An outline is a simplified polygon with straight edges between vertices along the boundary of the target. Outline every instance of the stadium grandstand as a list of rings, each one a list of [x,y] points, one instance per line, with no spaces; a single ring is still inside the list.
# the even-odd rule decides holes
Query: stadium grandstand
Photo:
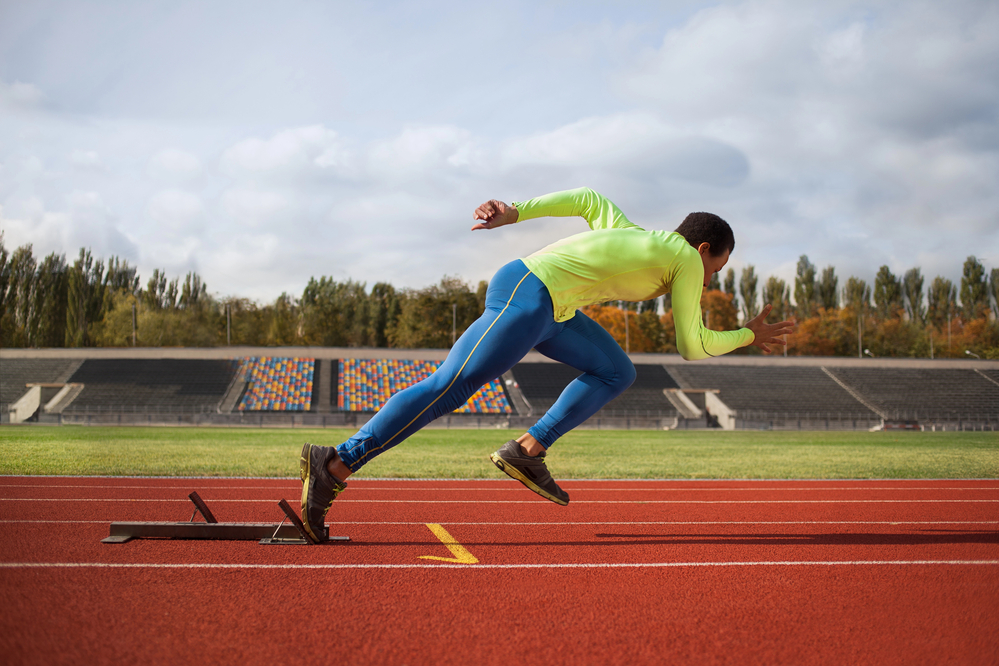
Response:
[[[222,347],[207,349],[120,349],[0,350],[0,423],[181,424],[269,426],[354,427],[370,419],[392,394],[430,375],[446,357],[446,350]],[[637,376],[635,384],[583,424],[583,428],[864,430],[884,428],[912,428],[936,430],[999,430],[999,361],[732,356],[687,363],[675,355],[634,354]],[[528,427],[556,401],[562,389],[580,373],[532,352],[509,372],[489,383],[458,410],[429,427]]]

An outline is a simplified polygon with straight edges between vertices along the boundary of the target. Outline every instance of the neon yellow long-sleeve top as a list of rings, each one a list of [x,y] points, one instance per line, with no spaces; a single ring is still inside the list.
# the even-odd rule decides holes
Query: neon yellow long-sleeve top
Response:
[[[579,308],[612,300],[645,301],[671,292],[678,351],[684,359],[693,360],[721,355],[753,342],[754,334],[747,328],[721,332],[704,328],[701,318],[700,302],[705,271],[699,253],[680,235],[675,232],[645,230],[632,222],[610,201],[588,187],[549,194],[513,204],[518,211],[518,222],[546,216],[578,216],[586,220],[591,230],[565,238],[542,249],[524,259],[525,264],[547,287],[553,302],[555,321],[570,320]]]

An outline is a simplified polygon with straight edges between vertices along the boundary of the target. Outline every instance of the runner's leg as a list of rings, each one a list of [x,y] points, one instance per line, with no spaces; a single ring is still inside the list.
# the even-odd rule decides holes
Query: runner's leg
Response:
[[[500,376],[515,364],[557,325],[553,322],[551,301],[546,288],[526,267],[521,260],[516,260],[499,270],[490,285],[484,314],[467,329],[449,353],[447,359],[432,376],[392,396],[382,409],[349,440],[337,448],[338,456],[353,473],[373,458],[399,443],[431,421],[458,408],[484,384]]]
[[[573,318],[563,324],[560,332],[535,346],[538,351],[548,357],[576,368],[584,373],[567,385],[556,402],[528,432],[547,450],[557,439],[583,422],[611,400],[619,395],[634,382],[636,375],[635,367],[620,346],[605,329],[581,312],[577,312]]]

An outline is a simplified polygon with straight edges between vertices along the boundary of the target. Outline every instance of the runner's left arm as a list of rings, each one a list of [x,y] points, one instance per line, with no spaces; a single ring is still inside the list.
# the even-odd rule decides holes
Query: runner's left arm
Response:
[[[730,331],[717,331],[706,328],[703,324],[700,303],[703,286],[703,267],[697,259],[688,262],[677,272],[672,285],[672,305],[678,353],[686,360],[697,360],[726,354],[738,348],[753,344],[755,335],[748,327]]]

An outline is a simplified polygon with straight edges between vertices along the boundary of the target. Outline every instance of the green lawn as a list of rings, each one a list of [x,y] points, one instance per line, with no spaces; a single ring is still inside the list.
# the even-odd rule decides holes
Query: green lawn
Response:
[[[844,432],[605,431],[577,430],[562,438],[549,454],[549,466],[558,478],[999,478],[999,433]],[[0,429],[0,475],[238,476],[297,477],[300,445],[306,441],[327,445],[338,444],[353,432],[340,429],[261,429],[47,426],[5,426]],[[510,430],[445,430],[427,429],[371,462],[357,476],[412,478],[499,478],[500,474],[490,463],[487,455],[517,433]]]

